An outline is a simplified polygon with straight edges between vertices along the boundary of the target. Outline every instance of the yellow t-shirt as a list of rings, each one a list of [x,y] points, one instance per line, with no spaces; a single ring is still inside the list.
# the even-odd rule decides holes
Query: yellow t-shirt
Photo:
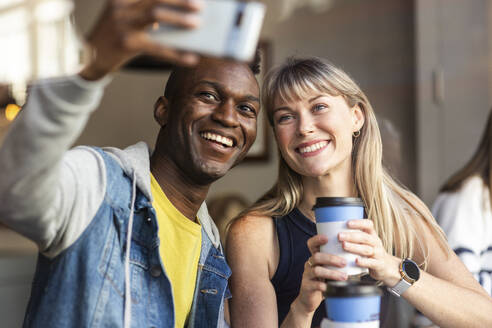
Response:
[[[171,284],[174,298],[175,318],[175,328],[183,328],[187,322],[191,308],[196,282],[198,263],[201,247],[201,225],[193,222],[180,213],[169,200],[153,176],[151,174],[151,189],[154,200],[153,205],[156,211],[157,219],[159,227],[158,235],[160,240],[159,250],[161,259]]]

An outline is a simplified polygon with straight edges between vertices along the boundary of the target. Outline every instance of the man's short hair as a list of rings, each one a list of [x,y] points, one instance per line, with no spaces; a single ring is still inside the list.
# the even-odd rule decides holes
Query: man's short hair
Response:
[[[255,76],[261,73],[261,64],[262,56],[261,52],[259,48],[257,48],[253,59],[248,65],[252,71]]]
[[[175,66],[172,70],[169,78],[166,84],[164,92],[164,96],[169,100],[171,100],[173,95],[175,95],[177,86],[181,85],[181,80],[184,73],[191,69],[187,68]],[[261,71],[261,58],[262,60],[261,52],[259,48],[257,48],[253,59],[251,62],[247,63],[252,72],[256,77]]]

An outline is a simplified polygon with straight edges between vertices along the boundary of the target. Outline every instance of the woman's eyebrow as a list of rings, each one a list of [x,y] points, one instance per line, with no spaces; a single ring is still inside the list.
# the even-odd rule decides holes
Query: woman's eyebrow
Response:
[[[319,98],[327,96],[325,95],[321,94],[323,95],[319,95],[314,97],[310,99],[309,100],[310,103],[318,99]]]
[[[272,115],[279,111],[284,110],[289,110],[291,109],[287,106],[280,106],[282,107],[278,107],[274,109],[273,108]]]

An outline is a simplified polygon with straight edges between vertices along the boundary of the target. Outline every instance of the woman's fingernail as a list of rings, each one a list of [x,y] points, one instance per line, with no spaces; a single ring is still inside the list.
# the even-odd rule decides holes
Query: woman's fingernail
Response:
[[[343,232],[339,233],[339,238],[342,239],[346,237],[346,233],[341,233]]]

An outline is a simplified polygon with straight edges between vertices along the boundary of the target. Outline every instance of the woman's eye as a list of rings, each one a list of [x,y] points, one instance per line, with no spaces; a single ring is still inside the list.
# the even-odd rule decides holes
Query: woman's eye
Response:
[[[316,111],[318,111],[328,108],[328,106],[324,104],[317,104],[313,106],[313,110]]]
[[[293,116],[289,114],[284,114],[286,115],[282,115],[277,118],[277,123],[283,123],[288,122],[291,118],[292,120]]]

